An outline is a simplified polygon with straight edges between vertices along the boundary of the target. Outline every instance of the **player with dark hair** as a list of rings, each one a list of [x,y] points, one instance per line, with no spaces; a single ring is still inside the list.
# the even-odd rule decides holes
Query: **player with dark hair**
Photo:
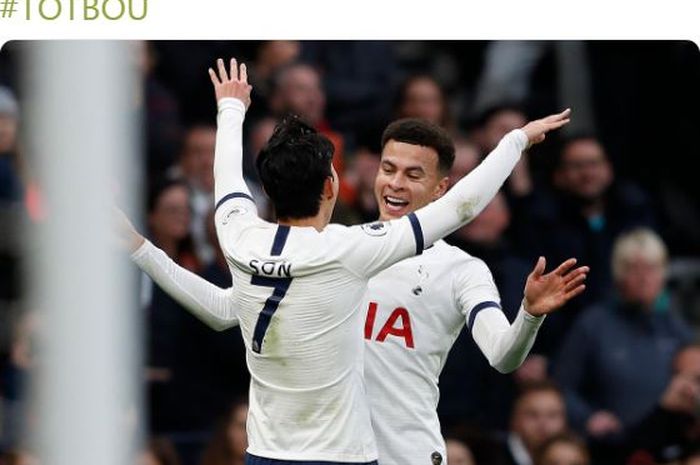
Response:
[[[219,127],[215,168],[217,209],[215,217],[218,235],[233,276],[233,287],[223,291],[170,266],[147,242],[139,245],[133,259],[199,316],[218,329],[240,323],[248,354],[247,360],[251,375],[249,423],[249,463],[269,463],[266,459],[366,463],[378,458],[363,386],[363,343],[357,333],[362,326],[360,304],[369,278],[402,259],[421,254],[423,250],[479,213],[498,190],[527,144],[543,141],[545,133],[567,123],[569,111],[530,123],[508,135],[480,166],[446,193],[446,182],[426,196],[429,204],[407,215],[354,227],[327,225],[337,196],[337,177],[330,163],[329,144],[311,128],[294,118],[286,119],[277,129],[258,164],[264,188],[269,193],[279,217],[277,225],[259,219],[241,174],[241,136],[243,119],[250,90],[243,65],[240,78],[234,61],[230,78],[221,61],[218,76],[211,70],[219,107]],[[568,272],[574,263],[563,264],[554,275],[543,275],[543,259],[536,268],[537,289],[527,318],[522,316],[511,331],[505,317],[497,322],[497,332],[490,327],[493,318],[483,318],[487,352],[503,358],[513,344],[531,345],[532,327],[537,327],[543,315],[583,289],[581,283],[585,268]],[[463,307],[472,323],[477,313],[488,314],[499,306],[490,300],[487,305]],[[400,210],[407,199],[389,187],[386,204]],[[417,169],[406,175],[428,185],[425,170]],[[499,341],[504,330],[512,341]],[[369,315],[364,330],[372,329]],[[384,338],[393,332],[389,324]],[[525,322],[534,318],[536,325]]]

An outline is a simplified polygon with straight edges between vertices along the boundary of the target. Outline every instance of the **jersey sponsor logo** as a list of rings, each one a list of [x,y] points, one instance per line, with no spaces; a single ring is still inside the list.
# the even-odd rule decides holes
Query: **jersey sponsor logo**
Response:
[[[254,259],[249,262],[249,266],[254,274],[275,277],[291,277],[291,270],[292,264],[286,261],[262,261]]]
[[[402,307],[395,308],[377,334],[375,341],[382,343],[386,341],[387,337],[391,336],[402,339],[406,348],[415,349],[410,317],[407,310]],[[372,340],[377,313],[378,305],[376,302],[370,302],[365,323],[364,334],[365,340]]]
[[[363,231],[367,234],[371,236],[378,237],[386,235],[388,231],[389,225],[388,223],[382,222],[377,221],[372,223],[364,224],[361,227]]]
[[[240,216],[245,215],[248,211],[247,209],[241,206],[236,206],[228,212],[222,221],[224,225],[228,223],[228,222],[232,216]]]

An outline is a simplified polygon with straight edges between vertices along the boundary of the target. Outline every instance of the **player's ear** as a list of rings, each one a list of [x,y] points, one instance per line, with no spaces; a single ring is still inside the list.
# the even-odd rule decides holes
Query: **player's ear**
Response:
[[[449,177],[445,176],[438,183],[435,189],[434,194],[434,200],[439,198],[443,196],[447,191],[449,187],[450,181],[449,182]]]
[[[326,199],[330,199],[334,197],[334,183],[333,178],[329,176],[325,178],[323,189],[323,198]]]

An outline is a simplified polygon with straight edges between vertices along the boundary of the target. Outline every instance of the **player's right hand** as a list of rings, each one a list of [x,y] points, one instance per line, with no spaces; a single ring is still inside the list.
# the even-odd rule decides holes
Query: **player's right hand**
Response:
[[[542,142],[545,138],[546,133],[552,130],[557,129],[569,123],[571,111],[569,108],[558,114],[551,115],[541,119],[530,122],[521,128],[527,135],[530,145],[536,144]]]
[[[218,73],[211,68],[208,71],[215,90],[216,98],[217,102],[224,98],[235,98],[241,100],[244,104],[247,111],[251,103],[251,94],[252,86],[248,84],[247,69],[245,64],[241,63],[239,67],[235,58],[230,59],[230,69],[228,73],[222,59],[217,59],[217,67]]]

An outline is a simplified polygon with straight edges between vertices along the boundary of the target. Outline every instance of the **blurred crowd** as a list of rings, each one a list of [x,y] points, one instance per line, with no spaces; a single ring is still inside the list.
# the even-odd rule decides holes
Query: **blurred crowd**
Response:
[[[700,188],[689,162],[700,154],[694,135],[700,124],[700,53],[691,42],[142,42],[133,44],[133,64],[143,78],[134,113],[143,116],[145,191],[143,228],[151,241],[181,265],[226,288],[232,281],[213,228],[213,162],[216,134],[214,97],[206,70],[217,58],[234,56],[248,63],[254,98],[244,126],[245,174],[261,213],[274,219],[255,172],[254,161],[279,119],[289,112],[302,116],[335,144],[334,164],[342,182],[334,222],[350,224],[376,220],[378,213],[373,184],[379,164],[381,132],[392,119],[422,117],[449,129],[456,146],[456,160],[450,176],[453,182],[471,171],[507,132],[533,119],[571,106],[572,124],[523,157],[502,190],[480,216],[446,241],[485,261],[494,275],[506,314],[511,320],[519,308],[525,279],[539,256],[545,256],[550,267],[572,256],[591,268],[585,293],[546,319],[532,352],[520,369],[507,376],[490,367],[466,330],[455,343],[441,377],[440,417],[448,444],[448,464],[583,465],[700,464]],[[146,429],[151,437],[135,462],[141,465],[230,465],[243,464],[248,373],[239,329],[214,333],[144,276],[140,279],[140,303],[147,326],[145,385],[148,409]],[[31,427],[25,384],[34,364],[33,336],[40,321],[24,302],[24,257],[21,230],[49,214],[18,134],[31,123],[21,118],[19,66],[24,44],[11,43],[0,52],[0,445],[2,464],[38,464],[21,438]]]

